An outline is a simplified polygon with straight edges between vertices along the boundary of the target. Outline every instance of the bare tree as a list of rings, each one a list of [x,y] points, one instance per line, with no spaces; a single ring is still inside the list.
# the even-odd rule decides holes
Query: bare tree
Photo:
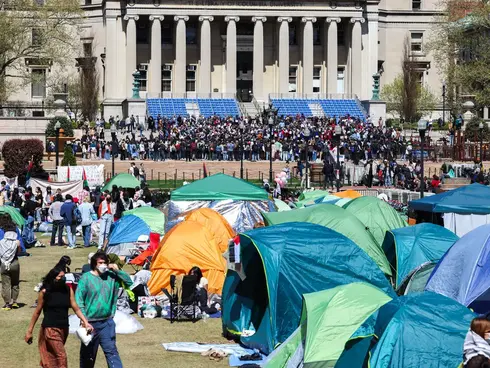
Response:
[[[402,100],[402,107],[403,115],[406,121],[412,122],[416,119],[417,111],[417,104],[419,92],[419,81],[418,76],[414,68],[415,66],[413,58],[411,54],[410,42],[407,35],[404,42],[404,46],[402,64],[403,91]]]

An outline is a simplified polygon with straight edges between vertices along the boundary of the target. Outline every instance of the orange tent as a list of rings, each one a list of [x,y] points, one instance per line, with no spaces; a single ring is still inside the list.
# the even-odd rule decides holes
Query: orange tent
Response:
[[[220,250],[223,254],[228,248],[228,241],[235,236],[235,232],[224,217],[216,211],[212,209],[208,208],[201,208],[195,210],[191,212],[185,217],[185,221],[194,221],[201,224],[209,230],[215,239]]]
[[[185,275],[194,266],[200,267],[204,275],[209,281],[208,288],[208,292],[221,294],[225,276],[226,262],[224,258],[217,242],[209,229],[198,222],[188,220],[180,223],[170,230],[165,236],[153,257],[151,267],[152,275],[148,284],[149,290],[152,295],[160,294],[163,287],[168,289],[171,275]]]
[[[362,196],[360,193],[354,190],[350,190],[350,189],[348,190],[334,193],[332,194],[338,197],[354,199]]]

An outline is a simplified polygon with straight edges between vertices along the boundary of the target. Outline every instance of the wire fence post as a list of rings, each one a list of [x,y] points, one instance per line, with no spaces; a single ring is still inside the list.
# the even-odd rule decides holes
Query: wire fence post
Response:
[[[160,172],[158,172],[158,184],[160,184]]]

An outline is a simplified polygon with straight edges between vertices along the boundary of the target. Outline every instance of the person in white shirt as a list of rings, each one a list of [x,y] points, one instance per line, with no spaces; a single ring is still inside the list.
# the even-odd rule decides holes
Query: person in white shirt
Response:
[[[201,311],[209,315],[217,313],[218,309],[214,305],[209,307],[208,302],[208,280],[204,277],[200,268],[196,266],[193,266],[187,275],[192,275],[196,276],[198,280],[198,284],[196,285],[198,300],[198,304]]]

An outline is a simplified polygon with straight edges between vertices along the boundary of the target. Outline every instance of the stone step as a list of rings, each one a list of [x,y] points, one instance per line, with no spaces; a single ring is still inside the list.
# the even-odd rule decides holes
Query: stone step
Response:
[[[468,178],[445,178],[444,181],[445,184],[470,184],[471,180]]]
[[[456,189],[470,184],[441,184],[441,189],[445,190],[449,190]]]

